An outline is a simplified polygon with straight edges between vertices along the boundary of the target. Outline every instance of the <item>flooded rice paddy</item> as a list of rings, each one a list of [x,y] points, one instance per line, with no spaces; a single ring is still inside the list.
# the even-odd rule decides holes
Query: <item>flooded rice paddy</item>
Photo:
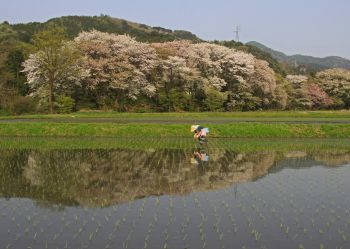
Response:
[[[275,149],[245,151],[212,147],[208,145],[182,149],[6,149],[0,150],[0,248],[151,248],[247,248],[297,248],[350,248],[350,151],[342,150],[303,151],[299,150],[279,151]]]

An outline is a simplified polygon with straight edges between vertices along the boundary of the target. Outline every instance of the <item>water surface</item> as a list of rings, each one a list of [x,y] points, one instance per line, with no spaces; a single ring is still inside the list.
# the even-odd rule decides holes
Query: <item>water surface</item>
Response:
[[[0,244],[7,248],[177,248],[349,248],[350,220],[350,151],[333,149],[328,151],[293,151],[263,150],[246,152],[233,149],[214,148],[209,145],[200,148],[184,149],[36,149],[0,149]]]

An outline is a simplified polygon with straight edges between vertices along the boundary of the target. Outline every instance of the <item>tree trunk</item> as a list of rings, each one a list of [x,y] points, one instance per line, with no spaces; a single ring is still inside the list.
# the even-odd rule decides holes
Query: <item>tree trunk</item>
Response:
[[[50,82],[49,89],[49,101],[50,113],[53,114],[53,84],[54,83]]]
[[[16,84],[18,90],[19,88],[19,76],[20,70],[17,66],[16,69]]]
[[[119,112],[121,107],[120,102],[120,97],[121,95],[119,90],[117,90],[115,102],[115,110]]]
[[[169,84],[167,81],[166,84],[166,94],[168,102],[168,112],[172,111],[171,110],[172,101],[169,96],[170,88],[171,87],[173,86],[173,71],[174,70],[170,69],[170,73],[169,82],[170,80]]]

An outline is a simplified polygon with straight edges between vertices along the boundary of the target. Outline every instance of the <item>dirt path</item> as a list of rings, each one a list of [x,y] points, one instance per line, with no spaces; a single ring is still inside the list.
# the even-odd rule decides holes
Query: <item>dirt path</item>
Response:
[[[350,119],[338,119],[334,120],[325,118],[326,119],[314,119],[310,118],[300,119],[288,119],[278,118],[274,119],[270,118],[209,118],[192,119],[170,118],[165,119],[153,118],[124,118],[126,119],[118,118],[60,118],[38,119],[32,119],[0,119],[0,123],[39,123],[43,122],[48,123],[105,123],[126,124],[130,123],[143,124],[193,124],[197,123],[208,124],[221,124],[240,123],[244,122],[253,123],[279,123],[302,124],[350,124]]]

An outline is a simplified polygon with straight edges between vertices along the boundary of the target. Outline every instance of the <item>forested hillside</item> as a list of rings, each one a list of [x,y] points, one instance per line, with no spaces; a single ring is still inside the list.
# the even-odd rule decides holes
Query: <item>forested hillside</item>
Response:
[[[350,60],[341,57],[335,56],[330,56],[323,58],[314,57],[310,56],[302,55],[293,55],[289,56],[281,52],[272,49],[267,47],[260,43],[256,42],[248,42],[247,45],[255,47],[262,51],[266,52],[268,54],[281,63],[285,63],[295,70],[305,74],[312,72],[316,72],[327,69],[338,68],[350,69]]]
[[[17,37],[22,41],[26,42],[30,42],[33,34],[51,25],[54,25],[64,27],[67,33],[68,37],[72,39],[77,36],[80,32],[94,29],[99,31],[118,34],[129,34],[137,40],[140,41],[154,42],[171,41],[177,39],[184,39],[198,41],[199,39],[193,34],[187,31],[179,30],[172,30],[159,27],[151,27],[144,24],[140,24],[104,15],[91,17],[87,16],[68,16],[51,19],[44,23],[34,22],[32,23],[11,25],[11,28],[17,33]]]
[[[5,22],[0,25],[0,113],[67,112],[84,109],[96,109],[141,112],[196,111],[242,111],[272,109],[309,109],[350,108],[350,82],[349,71],[342,69],[333,69],[320,72],[314,71],[309,75],[297,75],[298,70],[285,63],[281,63],[273,55],[254,46],[231,41],[204,42],[193,34],[186,31],[174,31],[158,27],[152,27],[106,16],[91,17],[69,16],[49,20],[45,23],[11,24]]]
[[[33,37],[36,33],[54,26],[62,27],[65,31],[67,38],[71,40],[77,36],[80,32],[84,31],[97,30],[117,34],[127,34],[139,41],[150,42],[162,42],[183,39],[194,41],[195,42],[201,40],[190,32],[181,30],[172,30],[159,27],[153,27],[103,15],[99,16],[67,16],[51,19],[44,23],[36,22],[21,24],[10,24],[7,22],[0,24],[0,108],[6,106],[13,105],[12,101],[14,96],[18,96],[19,102],[23,102],[22,106],[32,110],[32,105],[28,99],[19,97],[29,94],[29,86],[25,84],[26,80],[25,75],[21,72],[23,69],[22,64],[27,57],[36,50],[33,46]]]

